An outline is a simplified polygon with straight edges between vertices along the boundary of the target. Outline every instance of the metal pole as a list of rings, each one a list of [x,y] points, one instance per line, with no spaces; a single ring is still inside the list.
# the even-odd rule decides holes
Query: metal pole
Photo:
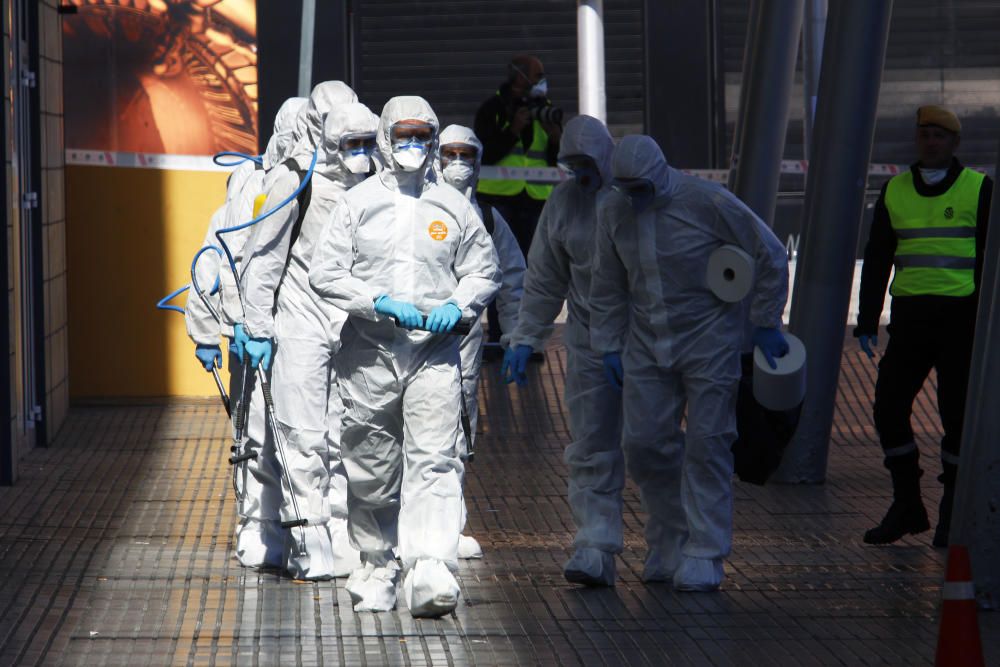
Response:
[[[759,10],[753,13],[757,23],[749,27],[749,76],[743,83],[741,97],[745,102],[739,140],[738,156],[731,190],[764,220],[770,225],[773,219],[786,134],[790,95],[793,87],[797,50],[803,15],[803,0],[771,0],[760,4]]]
[[[805,18],[802,31],[804,114],[803,119],[803,145],[804,157],[807,161],[811,156],[811,144],[823,49],[823,41],[828,9],[826,0],[805,0]]]
[[[761,0],[750,0],[747,27],[747,35],[744,46],[740,88],[736,119],[734,125],[732,151],[730,162],[730,169],[727,187],[732,191],[735,185],[736,173],[740,160],[739,149],[743,133],[742,126],[747,116],[747,82],[749,81],[752,63],[753,43],[753,37],[761,10]]]
[[[313,52],[315,25],[316,4],[315,0],[302,0],[302,19],[301,26],[298,83],[298,96],[307,98],[311,92]]]
[[[578,52],[579,113],[592,116],[606,123],[605,55],[603,17],[603,0],[578,0],[577,24]]]
[[[949,544],[967,545],[970,553],[977,598],[981,606],[992,609],[1000,609],[1000,515],[997,511],[997,499],[1000,494],[1000,413],[991,401],[1000,391],[1000,355],[996,343],[1000,336],[1000,217],[1000,153],[998,148],[998,163],[994,179],[988,235],[985,248],[983,270],[979,288],[979,301],[959,466]]]
[[[807,390],[798,430],[785,453],[783,462],[775,476],[776,481],[796,483],[822,483],[825,478],[830,435],[832,425],[868,168],[871,154],[879,90],[887,43],[892,0],[848,0],[832,3],[825,38],[814,137],[814,155],[807,177],[803,231],[793,293],[790,328],[805,344],[808,351]]]

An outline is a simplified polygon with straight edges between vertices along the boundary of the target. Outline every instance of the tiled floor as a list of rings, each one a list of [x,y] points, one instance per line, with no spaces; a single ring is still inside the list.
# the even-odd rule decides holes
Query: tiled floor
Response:
[[[610,590],[589,590],[566,584],[560,573],[573,532],[565,499],[565,469],[560,458],[568,437],[562,390],[565,356],[552,350],[526,389],[506,388],[495,380],[497,366],[487,366],[483,390],[483,432],[469,476],[470,533],[480,538],[486,559],[462,563],[462,598],[456,614],[443,619],[415,621],[406,613],[354,614],[342,581],[299,585],[274,573],[245,572],[232,558],[233,501],[228,464],[227,424],[217,403],[143,404],[76,408],[54,447],[33,452],[17,485],[0,491],[0,664],[124,665],[201,664],[289,665],[556,664],[602,665],[718,664],[723,665],[930,664],[935,649],[943,553],[929,546],[930,532],[888,548],[865,547],[858,538],[885,510],[889,488],[867,413],[875,367],[849,349],[845,361],[827,484],[813,487],[737,485],[735,546],[722,593],[678,595],[667,585],[643,585],[639,580],[643,559],[642,517],[635,489],[629,485],[626,497],[626,548],[619,562],[619,585]],[[932,515],[937,501],[934,401],[924,394],[915,412],[929,473],[924,479]],[[979,615],[989,664],[1000,664],[1000,615]]]

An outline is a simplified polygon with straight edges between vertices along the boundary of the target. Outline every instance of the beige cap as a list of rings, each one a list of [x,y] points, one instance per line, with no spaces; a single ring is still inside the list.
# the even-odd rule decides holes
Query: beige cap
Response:
[[[934,105],[927,105],[920,107],[917,111],[917,126],[936,125],[957,134],[961,134],[961,124],[957,116],[951,111],[942,107]]]

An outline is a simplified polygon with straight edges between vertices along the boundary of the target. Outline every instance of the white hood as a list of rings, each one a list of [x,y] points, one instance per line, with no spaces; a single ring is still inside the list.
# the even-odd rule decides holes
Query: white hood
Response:
[[[339,149],[339,144],[342,137],[347,134],[370,133],[376,132],[379,120],[364,104],[355,102],[338,106],[329,112],[326,117],[323,135],[325,162],[318,170],[329,178],[350,187],[365,179],[366,174],[353,174],[346,167]]]
[[[433,166],[437,155],[438,139],[437,135],[428,150],[427,160],[422,168],[414,172],[407,172],[397,165],[393,157],[390,134],[391,128],[399,121],[412,119],[425,122],[433,126],[436,136],[440,126],[436,115],[428,102],[419,96],[399,96],[390,99],[383,108],[377,132],[379,154],[376,160],[376,168],[380,179],[385,186],[395,191],[402,189],[419,191],[428,180],[433,180]]]
[[[644,135],[630,135],[623,138],[614,153],[612,167],[614,179],[646,179],[654,184],[657,202],[671,198],[679,186],[682,174],[669,166],[659,146],[651,137]]]
[[[297,119],[298,115],[308,102],[307,98],[299,97],[293,97],[284,101],[276,114],[273,132],[265,151],[263,158],[263,165],[265,169],[271,169],[285,159],[298,138],[296,133]]]
[[[346,84],[341,81],[326,81],[318,84],[312,90],[307,103],[300,112],[296,121],[297,142],[289,155],[296,158],[302,168],[308,166],[314,151],[323,147],[322,140],[326,115],[333,109],[339,106],[357,102],[358,98],[355,92]],[[324,162],[324,157],[321,153],[317,163]]]
[[[439,147],[451,144],[463,144],[475,147],[477,151],[477,156],[474,166],[473,177],[469,185],[463,193],[470,201],[476,201],[475,194],[482,162],[483,146],[473,130],[464,126],[453,124],[445,128],[440,134],[438,145]],[[434,155],[434,171],[436,179],[441,183],[445,183],[441,162],[441,155]]]
[[[599,170],[602,181],[602,188],[610,188],[612,177],[612,157],[615,152],[614,142],[605,124],[597,118],[585,115],[578,115],[567,122],[563,131],[558,157],[562,159],[578,155],[586,155],[594,160]]]

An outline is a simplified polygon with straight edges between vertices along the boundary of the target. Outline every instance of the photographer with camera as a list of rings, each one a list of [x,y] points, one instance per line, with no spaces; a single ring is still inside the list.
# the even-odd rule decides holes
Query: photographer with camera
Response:
[[[553,106],[547,95],[547,83],[542,63],[537,57],[522,54],[514,57],[508,66],[508,78],[491,97],[482,104],[475,117],[474,128],[483,145],[482,164],[515,167],[555,167],[562,133],[562,110]],[[553,185],[521,180],[480,179],[476,197],[482,205],[495,207],[509,224],[523,254],[527,256],[541,210],[553,189]],[[501,333],[495,310],[491,305],[489,312],[489,342],[499,342]]]

